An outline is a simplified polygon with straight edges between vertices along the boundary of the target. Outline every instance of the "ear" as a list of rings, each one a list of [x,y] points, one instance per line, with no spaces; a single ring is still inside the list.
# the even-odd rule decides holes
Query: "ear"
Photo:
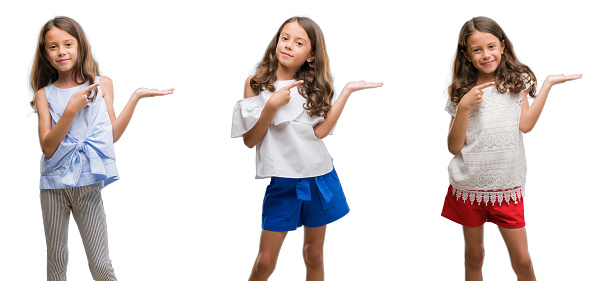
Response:
[[[315,61],[315,53],[313,53],[307,58],[307,62],[309,63],[313,61],[314,59]]]
[[[501,53],[503,54],[504,53],[505,45],[505,40],[502,40],[501,43]]]
[[[464,50],[461,50],[462,53],[466,59],[470,62],[471,62],[471,60],[467,54]]]

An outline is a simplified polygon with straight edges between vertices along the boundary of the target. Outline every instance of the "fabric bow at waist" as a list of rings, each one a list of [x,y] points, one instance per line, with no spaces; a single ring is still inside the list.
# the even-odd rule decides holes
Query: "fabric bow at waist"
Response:
[[[298,180],[296,186],[297,198],[301,200],[307,201],[311,201],[311,195],[309,182],[310,178],[302,178]],[[333,196],[332,192],[329,189],[325,181],[322,176],[318,176],[313,178],[317,187],[326,203],[330,202]]]
[[[88,137],[84,140],[80,140],[76,138],[69,133],[64,141],[60,145],[52,157],[46,160],[41,170],[42,176],[51,173],[65,166],[66,168],[59,181],[63,184],[71,186],[76,186],[82,173],[84,161],[81,157],[86,157],[89,162],[90,170],[91,174],[100,175],[102,179],[106,177],[106,171],[103,159],[109,159],[114,160],[114,152],[111,145],[110,149],[105,140],[109,136],[103,132],[97,132]]]

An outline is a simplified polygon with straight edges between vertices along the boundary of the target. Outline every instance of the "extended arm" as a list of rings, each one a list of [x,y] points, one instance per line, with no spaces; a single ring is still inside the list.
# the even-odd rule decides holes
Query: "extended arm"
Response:
[[[161,90],[141,88],[137,89],[131,96],[129,100],[120,114],[116,119],[113,104],[114,94],[112,81],[108,77],[100,76],[101,88],[113,129],[113,142],[117,142],[125,131],[133,115],[138,102],[141,98],[166,95],[173,93],[174,89]]]
[[[44,88],[39,90],[35,94],[35,100],[39,121],[38,129],[40,146],[44,155],[49,158],[54,154],[61,143],[65,138],[77,113],[83,108],[87,106],[87,92],[101,84],[93,84],[77,92],[72,95],[62,115],[56,124],[51,128],[52,120]]]
[[[580,74],[573,75],[552,75],[547,77],[538,94],[532,104],[529,107],[527,96],[527,92],[524,93],[522,109],[519,124],[519,128],[523,133],[527,133],[531,131],[534,127],[543,109],[550,90],[554,85],[581,78],[583,76]]]
[[[351,93],[357,91],[364,89],[381,87],[384,84],[380,82],[372,83],[374,82],[367,82],[363,81],[353,82],[348,83],[344,88],[328,113],[324,121],[314,126],[314,132],[317,138],[322,139],[328,135],[334,127],[338,120]]]

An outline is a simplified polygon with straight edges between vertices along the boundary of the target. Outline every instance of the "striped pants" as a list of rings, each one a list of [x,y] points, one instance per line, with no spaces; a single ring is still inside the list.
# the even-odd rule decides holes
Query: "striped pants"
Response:
[[[90,185],[64,189],[40,189],[40,195],[47,249],[47,281],[67,281],[66,275],[68,258],[68,248],[67,243],[69,221],[71,210],[80,233],[88,260],[90,271],[94,280],[101,281],[117,281],[109,257],[106,218],[101,193],[102,184],[98,183]]]

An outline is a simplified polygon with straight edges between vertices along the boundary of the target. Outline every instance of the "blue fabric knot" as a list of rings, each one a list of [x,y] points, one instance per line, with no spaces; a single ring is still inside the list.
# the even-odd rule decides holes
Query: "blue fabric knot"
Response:
[[[85,148],[85,146],[83,140],[79,140],[76,145],[75,149],[80,152],[84,152]]]
[[[105,155],[100,153],[96,147],[98,142],[94,137],[90,140],[75,140],[74,147],[70,153],[70,163],[60,179],[60,182],[66,185],[72,186],[76,186],[83,168],[83,161],[82,156],[89,160],[90,173],[105,176],[105,171],[104,164],[101,157],[106,157]]]
[[[326,184],[325,180],[320,176],[312,178],[303,178],[299,179],[296,185],[297,198],[301,200],[308,201],[312,200],[311,199],[310,184],[310,180],[313,179],[319,191],[326,203],[330,202],[333,196],[332,192],[331,192]]]

